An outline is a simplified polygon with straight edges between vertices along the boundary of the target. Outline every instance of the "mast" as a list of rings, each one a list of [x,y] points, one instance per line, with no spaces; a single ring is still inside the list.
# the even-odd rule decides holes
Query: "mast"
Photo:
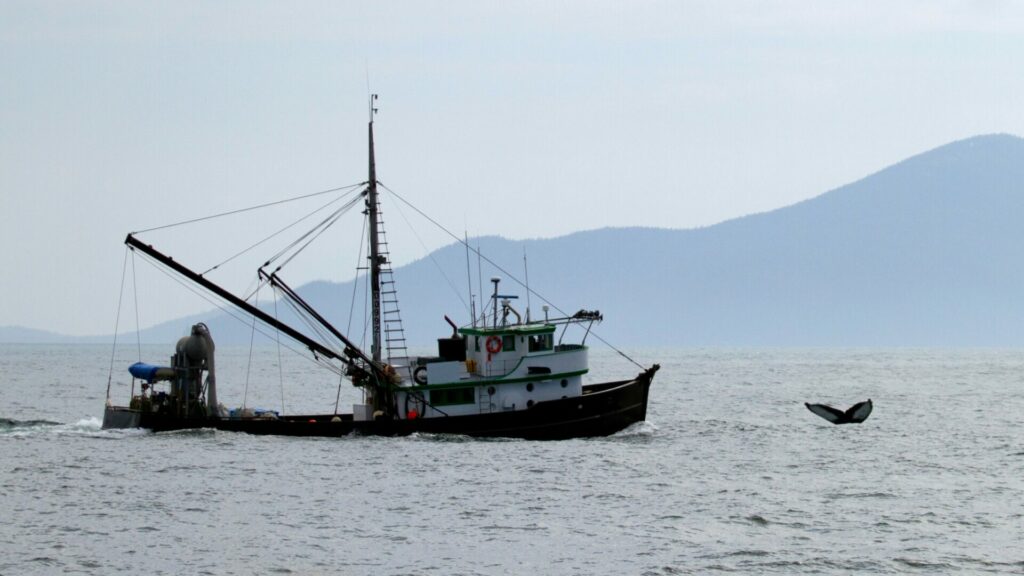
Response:
[[[368,212],[369,226],[371,306],[372,340],[371,355],[374,362],[378,364],[381,360],[381,311],[380,280],[381,258],[379,251],[378,224],[378,197],[375,164],[373,130],[373,118],[377,110],[374,106],[374,102],[377,98],[377,94],[372,94],[370,101],[370,118],[368,130],[369,140],[369,187],[366,203]]]

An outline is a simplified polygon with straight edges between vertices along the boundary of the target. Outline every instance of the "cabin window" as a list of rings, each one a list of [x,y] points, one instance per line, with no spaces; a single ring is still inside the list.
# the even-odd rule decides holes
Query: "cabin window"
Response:
[[[502,351],[513,351],[516,349],[515,342],[515,337],[511,335],[502,336]]]
[[[528,349],[530,352],[545,351],[551,350],[553,346],[553,334],[539,334],[530,336]]]
[[[475,388],[455,388],[453,389],[430,390],[430,403],[435,406],[467,404],[475,403]]]
[[[475,335],[474,340],[474,348],[476,352],[480,352],[480,337]]]

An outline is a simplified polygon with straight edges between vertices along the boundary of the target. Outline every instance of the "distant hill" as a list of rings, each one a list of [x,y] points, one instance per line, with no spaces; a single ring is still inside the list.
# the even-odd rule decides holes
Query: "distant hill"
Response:
[[[0,326],[0,344],[87,344],[110,343],[113,338],[109,335],[77,336],[66,335],[50,331],[17,326]],[[135,332],[130,335],[131,341],[135,341]]]
[[[73,341],[74,337],[65,336],[57,333],[18,326],[0,326],[0,343],[24,343],[28,344],[41,343],[63,343]]]
[[[958,141],[911,158],[858,181],[795,205],[694,230],[630,228],[592,230],[552,239],[513,241],[492,237],[477,239],[484,253],[510,271],[521,276],[524,248],[528,256],[531,287],[570,313],[580,308],[600,309],[607,319],[596,331],[616,344],[659,346],[1024,346],[1024,140],[1010,135],[988,135]],[[445,313],[460,323],[468,322],[468,312],[434,263],[446,270],[452,284],[465,295],[466,275],[465,248],[453,244],[395,271],[407,336],[412,343],[427,344],[450,331],[442,319]],[[299,292],[332,319],[346,318],[353,285],[318,282],[304,286]],[[214,317],[207,320],[217,341],[248,342],[250,330],[235,320]],[[195,318],[167,323],[144,332],[144,339],[170,341],[183,333]],[[506,280],[501,291],[521,294],[517,308],[525,309],[525,291]],[[495,271],[484,264],[484,290]],[[541,301],[531,298],[534,317],[540,314]]]

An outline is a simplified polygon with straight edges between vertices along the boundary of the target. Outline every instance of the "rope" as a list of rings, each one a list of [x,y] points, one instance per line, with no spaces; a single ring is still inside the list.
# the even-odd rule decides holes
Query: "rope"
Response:
[[[250,346],[243,396],[242,409],[246,408],[247,404],[247,393],[250,377],[252,362],[252,357],[254,345],[254,338],[256,330],[257,317],[253,316]],[[257,287],[254,306],[258,307],[258,293],[259,289]]]
[[[562,314],[568,317],[570,315],[542,295],[531,289],[513,274],[509,272],[474,248],[436,221],[389,188],[383,184],[377,183],[383,188],[455,240],[477,254],[481,258],[493,266],[522,287]],[[635,360],[614,346],[595,332],[590,332],[594,337],[627,360],[642,369],[647,369]]]
[[[344,375],[339,376],[339,381],[338,388],[334,410],[334,414],[337,415],[339,412],[339,408],[341,391],[344,380]]]
[[[106,393],[106,399],[110,401],[110,392],[112,380],[112,376],[117,346],[117,339],[119,327],[119,322],[122,305],[124,289],[124,285],[127,269],[128,257],[130,249],[126,247],[123,265],[121,282],[116,315],[112,350],[110,366],[110,370],[108,374],[108,381]]]
[[[155,227],[131,233],[137,235],[153,231],[214,219],[222,217],[246,212],[282,204],[317,196],[349,189],[357,188],[366,184],[366,182],[362,182],[356,184],[335,188],[282,200],[207,216]]]
[[[288,225],[219,263],[209,268],[200,274],[201,276],[206,274],[237,258],[270,240],[311,217],[321,211],[344,198],[353,191],[350,191],[336,198]]]
[[[323,326],[296,303],[291,300],[286,293],[284,301],[289,306],[295,314],[298,319],[304,323],[307,328],[311,331],[325,343],[330,343],[341,348],[343,344],[325,329]]]
[[[367,312],[370,308],[371,283],[368,281],[364,283],[364,295],[363,318],[364,316],[363,329],[360,344],[360,348],[366,348],[367,336],[372,318],[371,319],[371,314],[367,314]]]
[[[281,358],[281,350],[280,331],[278,328],[276,331],[277,349],[279,373],[279,380],[281,399],[281,413],[285,414],[285,402],[283,378],[283,368]],[[278,301],[280,298],[275,295],[274,301],[275,319],[279,321],[278,312]]]
[[[183,287],[237,321],[247,326],[251,325],[248,319],[238,316],[236,308],[223,306],[222,301],[211,298],[204,292],[187,283],[173,274],[153,259],[143,254],[144,260],[166,276]],[[289,350],[293,353],[323,367],[336,374],[340,374],[344,372],[343,368],[337,367],[325,360],[311,358],[303,352],[285,344],[281,344],[284,348]],[[256,331],[270,339],[275,337],[258,327]]]
[[[359,271],[360,267],[359,265],[362,261],[364,242],[366,235],[361,232],[359,248],[357,255],[356,270],[355,278],[353,279],[352,298],[350,304],[350,310],[348,318],[348,322],[346,328],[346,334],[351,334],[351,329],[352,321],[354,313],[354,305],[356,298],[360,276]],[[364,217],[362,230],[365,231],[368,224],[368,213]]]
[[[321,228],[300,247],[280,264],[274,271],[279,271],[281,270],[325,232],[344,215],[344,212],[351,208],[351,204],[343,208],[343,211],[339,211],[330,221],[325,223],[323,227]]]
[[[257,276],[253,283],[248,286],[243,294],[245,294],[242,299],[247,302],[252,298],[258,294],[259,290],[270,283],[269,278],[263,280],[257,272]]]
[[[439,272],[446,281],[453,292],[462,303],[468,314],[472,314],[470,306],[462,296],[460,290],[455,285],[437,261],[434,255],[434,251],[429,250],[416,230],[400,208],[400,206],[397,202],[395,205],[396,210],[405,222],[410,230]]]
[[[264,266],[271,264],[286,254],[293,248],[305,241],[305,243],[299,248],[280,265],[275,270],[280,270],[293,259],[339,219],[359,201],[361,197],[356,197],[348,202],[301,236],[267,260]]]
[[[136,332],[138,353],[138,361],[142,362],[141,353],[141,337],[139,317],[139,305],[137,293],[137,284],[134,251],[132,250],[133,293],[134,295],[136,328]]]

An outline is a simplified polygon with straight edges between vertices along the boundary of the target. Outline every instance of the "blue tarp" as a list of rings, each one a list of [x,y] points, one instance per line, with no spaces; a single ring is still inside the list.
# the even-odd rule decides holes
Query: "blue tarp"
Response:
[[[129,367],[129,371],[133,377],[152,383],[157,380],[157,372],[162,369],[167,370],[173,370],[170,368],[161,367],[141,362],[137,362]]]
[[[279,412],[271,409],[255,408],[251,408],[253,415],[257,417],[263,416],[267,414],[272,414],[276,417],[280,416]],[[242,418],[243,408],[240,407],[231,409],[228,416],[233,419],[237,419]]]

